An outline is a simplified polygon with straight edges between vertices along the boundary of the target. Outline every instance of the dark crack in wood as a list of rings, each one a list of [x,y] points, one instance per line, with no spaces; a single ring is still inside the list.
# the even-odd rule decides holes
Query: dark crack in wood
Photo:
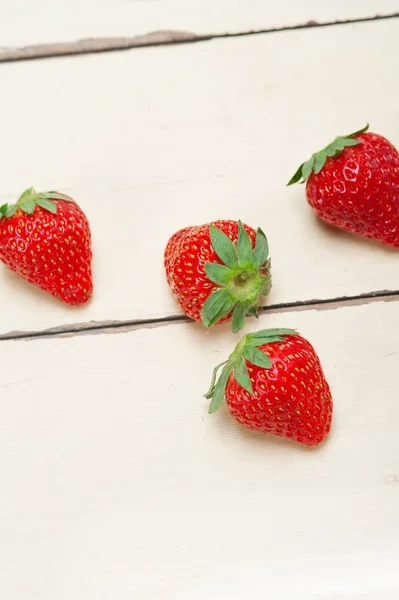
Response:
[[[59,337],[69,337],[79,335],[114,333],[125,333],[140,329],[145,329],[181,323],[195,323],[184,315],[172,315],[165,317],[118,321],[94,321],[72,325],[60,326],[39,331],[13,331],[0,335],[0,341],[31,340],[35,339]],[[282,313],[309,310],[335,310],[341,308],[359,306],[377,302],[384,302],[399,301],[399,290],[395,291],[384,290],[352,296],[345,296],[328,299],[318,299],[283,303],[260,307],[260,315],[268,313]]]
[[[0,63],[78,55],[91,54],[127,50],[137,48],[183,44],[193,43],[218,39],[223,39],[296,30],[319,27],[327,27],[339,25],[352,24],[391,19],[399,17],[399,12],[382,15],[378,14],[373,16],[354,19],[338,20],[323,22],[311,20],[301,24],[238,32],[232,33],[220,33],[198,34],[192,32],[168,30],[164,31],[157,31],[142,35],[131,37],[99,38],[84,39],[76,41],[28,46],[16,48],[0,48]]]

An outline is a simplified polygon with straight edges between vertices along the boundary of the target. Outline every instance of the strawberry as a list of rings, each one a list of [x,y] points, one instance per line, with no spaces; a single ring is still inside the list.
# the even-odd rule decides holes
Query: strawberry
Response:
[[[399,247],[399,153],[389,141],[380,135],[368,131],[368,125],[362,129],[347,136],[339,137],[300,166],[288,185],[298,182],[302,177],[302,183],[306,181],[306,195],[309,204],[323,220],[332,225],[364,237],[375,240],[390,246]]]
[[[169,240],[165,250],[164,263],[168,282],[182,309],[188,317],[201,322],[207,327],[232,319],[232,328],[235,333],[242,328],[246,314],[257,315],[260,294],[266,297],[271,287],[270,262],[268,255],[268,243],[265,235],[261,229],[255,230],[237,221],[217,221],[209,224],[184,228],[173,235]]]
[[[24,192],[16,203],[12,205],[5,204],[0,207],[0,259],[5,265],[24,279],[36,285],[69,305],[82,305],[89,301],[93,290],[91,270],[91,236],[88,220],[80,208],[70,197],[56,192],[37,193],[31,188]]]
[[[225,399],[231,415],[240,423],[248,428],[292,439],[307,446],[317,445],[324,441],[330,430],[332,415],[332,396],[318,357],[311,344],[292,329],[268,329],[244,336],[240,341],[227,361],[214,369],[210,391],[204,396],[212,401],[208,412],[214,413]],[[218,371],[223,365],[223,369],[218,380],[216,381]]]

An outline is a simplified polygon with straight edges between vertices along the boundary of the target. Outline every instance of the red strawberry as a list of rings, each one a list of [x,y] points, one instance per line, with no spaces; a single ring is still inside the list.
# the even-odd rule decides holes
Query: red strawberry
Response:
[[[182,229],[173,235],[166,246],[164,260],[167,280],[183,311],[191,318],[202,323],[207,327],[232,319],[232,326],[234,333],[242,328],[246,314],[257,314],[260,295],[267,296],[271,287],[270,262],[268,258],[268,245],[266,237],[260,228],[256,231],[236,221],[217,221],[213,223]]]
[[[88,220],[80,208],[70,197],[56,192],[37,193],[32,187],[23,193],[16,204],[0,206],[0,260],[8,267],[22,278],[38,286],[62,301],[73,306],[87,303],[92,295],[91,257],[91,236]]]
[[[300,166],[288,185],[298,182],[302,178],[302,182],[306,181],[306,193],[308,202],[322,219],[328,223],[364,237],[372,239],[394,247],[399,247],[399,154],[395,147],[382,136],[367,131],[368,125],[361,130],[347,136],[337,138],[329,145]]]
[[[244,336],[240,341],[227,361],[218,366],[214,371],[210,391],[206,394],[206,398],[213,398],[208,412],[214,413],[225,399],[231,415],[240,423],[249,428],[292,439],[309,446],[317,445],[324,441],[330,430],[332,415],[332,396],[318,357],[311,344],[292,329],[268,329]],[[218,369],[224,366],[217,383],[216,380]]]

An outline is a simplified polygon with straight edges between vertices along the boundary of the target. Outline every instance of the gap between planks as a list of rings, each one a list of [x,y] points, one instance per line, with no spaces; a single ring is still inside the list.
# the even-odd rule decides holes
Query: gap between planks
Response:
[[[39,331],[16,331],[0,335],[0,341],[6,341],[31,340],[47,338],[60,338],[84,335],[126,333],[136,330],[161,327],[173,324],[186,324],[194,322],[184,315],[174,315],[172,316],[141,320],[113,321],[95,321],[51,328]],[[399,302],[399,291],[387,291],[371,292],[359,295],[338,297],[330,299],[312,300],[283,303],[269,306],[264,306],[259,309],[260,314],[273,313],[283,313],[308,310],[335,310],[341,308],[359,306],[376,302]]]
[[[13,49],[6,48],[0,49],[0,63],[5,63],[29,60],[109,52],[127,50],[137,48],[195,43],[217,39],[223,39],[304,29],[318,27],[328,27],[338,25],[351,24],[399,18],[399,11],[386,15],[377,15],[369,17],[321,22],[311,20],[301,24],[231,33],[196,34],[192,32],[180,31],[157,31],[142,35],[131,37],[101,38],[85,39],[69,42],[26,46]]]

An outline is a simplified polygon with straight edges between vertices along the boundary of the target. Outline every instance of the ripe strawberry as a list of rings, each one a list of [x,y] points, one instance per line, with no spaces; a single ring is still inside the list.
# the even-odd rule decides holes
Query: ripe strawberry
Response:
[[[183,229],[174,234],[167,243],[164,259],[167,280],[183,311],[191,318],[202,323],[207,327],[232,319],[232,328],[235,333],[242,328],[246,314],[257,315],[259,296],[268,294],[271,287],[270,262],[268,258],[268,242],[261,228],[256,231],[240,222],[232,221],[217,221],[213,223]]]
[[[332,415],[332,396],[318,357],[310,343],[293,330],[287,329],[268,329],[244,336],[240,341],[227,361],[214,369],[210,391],[205,396],[212,399],[209,412],[214,413],[225,399],[231,415],[240,423],[249,428],[289,438],[309,446],[317,445],[324,441],[330,430]],[[216,380],[218,369],[224,366],[217,383]]]
[[[365,128],[347,136],[337,138],[324,149],[314,155],[306,162],[301,165],[288,184],[297,183],[302,177],[302,182],[306,181],[306,195],[309,203],[320,217],[328,223],[364,237],[395,247],[399,247],[399,154],[395,147],[382,136],[367,131],[368,124]]]
[[[91,236],[88,220],[80,208],[70,197],[56,192],[37,193],[31,188],[24,192],[15,205],[4,205],[0,207],[0,260],[8,267],[22,278],[38,286],[69,305],[82,305],[89,301],[93,290],[91,270]]]

